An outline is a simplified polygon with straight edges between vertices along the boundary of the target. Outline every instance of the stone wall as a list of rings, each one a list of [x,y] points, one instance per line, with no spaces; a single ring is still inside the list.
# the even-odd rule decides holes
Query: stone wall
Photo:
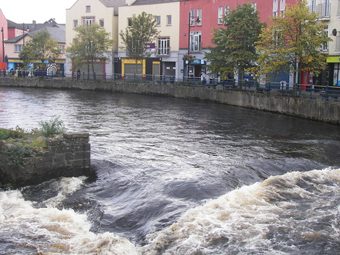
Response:
[[[5,158],[0,166],[0,181],[3,185],[8,184],[16,188],[28,185],[34,185],[54,178],[65,177],[90,176],[92,174],[90,156],[89,133],[64,133],[64,134],[55,138],[49,138],[46,140],[47,148],[40,157],[28,157],[23,159],[23,165],[14,165],[10,163]],[[4,158],[5,157],[0,147],[0,157]]]
[[[292,97],[269,94],[263,94],[246,91],[239,91],[227,89],[226,90],[203,87],[196,87],[164,84],[138,83],[118,81],[107,81],[99,80],[95,81],[63,79],[9,78],[0,77],[0,86],[21,87],[46,88],[61,89],[75,89],[99,91],[118,92],[145,94],[155,94],[171,96],[181,98],[195,98],[214,101],[231,105],[244,107],[290,115],[326,122],[332,123],[340,125],[340,102],[328,101],[321,99],[311,99],[307,97]]]

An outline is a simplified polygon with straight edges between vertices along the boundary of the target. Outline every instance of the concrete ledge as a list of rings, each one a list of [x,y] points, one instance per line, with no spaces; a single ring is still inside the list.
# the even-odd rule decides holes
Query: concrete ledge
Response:
[[[91,155],[90,151],[91,147],[89,143],[89,133],[65,133],[61,136],[57,136],[46,140],[47,150],[41,156],[35,157],[29,157],[23,158],[23,163],[20,165],[13,165],[7,157],[2,148],[7,145],[3,141],[0,145],[0,156],[1,160],[0,169],[0,181],[2,185],[9,184],[16,188],[31,185],[35,185],[54,178],[63,177],[89,176],[94,174],[91,168]]]

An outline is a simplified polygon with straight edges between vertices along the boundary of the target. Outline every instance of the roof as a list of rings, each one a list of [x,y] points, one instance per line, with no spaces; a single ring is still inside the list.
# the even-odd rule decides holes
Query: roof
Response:
[[[42,31],[44,30],[48,32],[53,39],[59,43],[66,43],[65,29],[62,29],[58,27],[44,27],[37,30],[31,31],[33,32],[25,33],[24,35],[20,35],[18,36],[5,41],[7,43],[15,43],[23,39],[23,37],[29,36],[32,37],[37,33]]]
[[[147,5],[154,4],[169,3],[185,1],[186,0],[137,0],[131,5]]]
[[[33,36],[37,33],[42,31],[43,30],[47,31],[53,39],[59,43],[66,43],[66,37],[65,28],[63,29],[59,27],[46,26],[40,29],[35,30],[29,33],[30,36]]]

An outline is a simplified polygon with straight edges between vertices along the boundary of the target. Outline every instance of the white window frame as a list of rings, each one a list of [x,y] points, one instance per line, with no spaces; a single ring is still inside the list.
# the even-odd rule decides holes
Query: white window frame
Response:
[[[172,15],[168,15],[166,16],[167,18],[167,26],[171,26],[172,24]]]
[[[157,16],[155,17],[156,19],[156,26],[161,26],[161,16]]]
[[[189,17],[190,15],[190,26],[195,26],[195,9],[191,9],[190,12]]]
[[[18,53],[22,51],[23,45],[24,44],[15,44],[15,53]]]
[[[223,7],[221,6],[219,7],[218,8],[218,22],[219,26],[221,24],[223,24]]]
[[[78,20],[76,19],[77,20],[73,20],[73,26],[75,29],[78,25]]]
[[[201,42],[202,36],[200,31],[194,31],[190,33],[190,47],[189,51],[192,52],[197,52],[201,51]]]
[[[83,17],[82,20],[82,24],[85,28],[85,26],[89,26],[93,24],[95,21],[95,17]]]
[[[157,54],[160,55],[169,55],[170,53],[170,37],[159,37],[158,39],[158,43]]]
[[[224,11],[225,15],[229,15],[230,13],[230,6],[228,5],[229,6],[225,6],[225,13]]]
[[[86,13],[90,13],[91,11],[91,7],[92,6],[88,5],[86,7]]]
[[[197,26],[202,26],[202,9],[200,8],[198,9],[197,10],[197,16],[196,20],[199,20],[199,22],[197,22]]]
[[[65,45],[58,45],[58,49],[62,55],[63,54],[65,53]]]

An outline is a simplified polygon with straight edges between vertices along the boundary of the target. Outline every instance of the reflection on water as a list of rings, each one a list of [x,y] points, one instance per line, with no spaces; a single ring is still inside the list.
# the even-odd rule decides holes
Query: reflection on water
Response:
[[[88,238],[100,255],[109,250],[112,254],[124,246],[120,254],[132,252],[155,254],[157,250],[165,254],[224,254],[227,246],[230,254],[246,253],[283,254],[299,254],[299,250],[310,250],[325,243],[331,252],[338,248],[338,243],[334,241],[339,229],[335,219],[338,211],[336,198],[339,172],[330,170],[316,171],[310,170],[340,167],[340,134],[338,126],[281,115],[202,101],[143,95],[78,91],[64,91],[40,89],[14,89],[0,88],[0,126],[10,128],[18,125],[24,128],[36,128],[39,121],[47,121],[53,116],[60,116],[69,131],[89,131],[92,151],[92,162],[97,171],[98,179],[92,183],[80,178],[54,180],[34,187],[26,187],[20,192],[1,192],[3,201],[10,195],[25,215],[13,214],[12,218],[4,216],[0,220],[0,225],[6,229],[6,235],[0,235],[0,250],[22,252],[39,249],[49,253],[48,243],[56,243],[56,252],[60,248],[78,254],[90,253],[83,244]],[[66,210],[71,217],[56,216],[58,224],[76,224],[86,225],[78,234],[82,241],[71,238],[78,230],[70,234],[60,233],[49,226],[51,219],[38,220],[40,213],[62,214]],[[37,248],[30,247],[40,227],[52,233],[43,234]],[[315,212],[310,220],[310,227],[303,229],[307,221],[301,219],[308,209]],[[24,227],[18,223],[24,217],[37,224],[33,228],[28,224]],[[8,216],[9,206],[0,201],[0,212]],[[305,238],[290,241],[301,230],[305,231]],[[315,201],[305,200],[307,192],[315,195]],[[331,211],[328,216],[318,207],[325,207]],[[328,220],[333,222],[322,228],[317,227]],[[123,237],[140,246],[133,247]],[[73,223],[80,214],[81,223]],[[21,229],[17,238],[11,235]],[[294,219],[287,220],[292,214],[296,214]],[[276,218],[283,221],[272,224]],[[106,241],[104,245],[98,239]],[[79,241],[79,247],[74,244]]]

